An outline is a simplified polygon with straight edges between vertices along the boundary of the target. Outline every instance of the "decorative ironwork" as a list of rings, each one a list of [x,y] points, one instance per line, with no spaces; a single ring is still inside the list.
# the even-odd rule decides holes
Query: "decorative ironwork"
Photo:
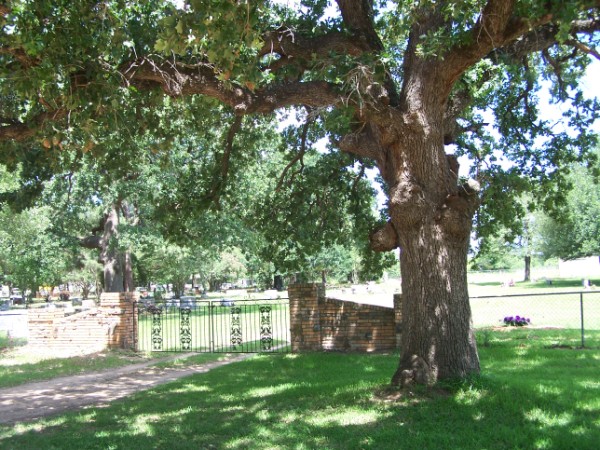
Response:
[[[273,337],[272,322],[271,313],[272,309],[271,306],[262,306],[259,308],[260,314],[260,333],[261,347],[263,351],[271,350],[273,343]]]
[[[191,352],[290,352],[290,346],[283,344],[289,342],[289,307],[287,299],[253,299],[248,301],[236,300],[235,305],[229,304],[222,306],[220,300],[194,301],[191,307],[186,301],[177,306],[166,307],[162,305],[147,304],[137,303],[137,326],[133,336],[140,350],[157,352],[172,351]]]
[[[241,315],[241,307],[232,306],[231,309],[231,343],[234,348],[238,345],[241,345],[243,341],[242,338]]]
[[[153,350],[161,350],[163,341],[162,332],[162,308],[153,307],[148,309],[152,314],[152,328],[151,333]]]
[[[180,308],[180,341],[182,350],[191,350],[192,346],[192,336],[190,316],[191,316],[191,308]]]

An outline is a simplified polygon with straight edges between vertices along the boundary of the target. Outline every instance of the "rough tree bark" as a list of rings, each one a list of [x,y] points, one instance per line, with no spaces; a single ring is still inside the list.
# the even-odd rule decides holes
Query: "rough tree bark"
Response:
[[[471,324],[471,315],[466,277],[467,256],[472,218],[478,203],[476,191],[469,185],[460,186],[457,182],[456,162],[444,154],[443,100],[431,94],[437,90],[429,88],[417,89],[410,88],[402,95],[414,110],[396,117],[394,121],[384,127],[372,123],[365,128],[364,135],[350,138],[361,148],[354,148],[346,142],[345,149],[356,153],[368,146],[379,148],[381,157],[376,158],[381,173],[389,188],[389,207],[391,222],[371,236],[378,251],[400,246],[403,300],[402,318],[401,360],[391,382],[403,385],[413,382],[430,384],[442,378],[466,376],[479,371],[479,362]]]

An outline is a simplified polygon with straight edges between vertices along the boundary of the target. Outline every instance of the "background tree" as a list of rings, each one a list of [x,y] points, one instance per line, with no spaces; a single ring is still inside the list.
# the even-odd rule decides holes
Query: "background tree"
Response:
[[[539,215],[537,227],[541,250],[545,258],[558,257],[565,260],[596,255],[600,255],[600,189],[597,177],[598,169],[596,165],[596,177],[584,167],[576,166],[572,170],[569,180],[577,187],[567,194],[566,203],[559,214],[554,217],[547,215]]]
[[[75,287],[81,294],[83,299],[88,299],[93,292],[96,295],[102,291],[102,285],[100,277],[103,268],[101,264],[97,261],[97,257],[89,252],[83,251],[80,255],[73,270],[67,274],[65,278],[67,282]]]
[[[4,209],[0,212],[0,230],[1,268],[10,284],[19,288],[24,298],[28,292],[28,300],[35,296],[41,286],[58,286],[73,263],[72,258],[64,249],[55,235],[50,232],[51,224],[47,208],[39,207],[26,210],[19,213]]]
[[[440,378],[465,377],[480,370],[472,328],[466,277],[467,254],[473,216],[482,200],[479,223],[511,214],[511,197],[529,189],[534,200],[549,210],[563,202],[569,187],[561,166],[587,159],[595,138],[589,130],[599,109],[580,92],[577,82],[589,62],[588,55],[596,56],[595,33],[600,26],[596,0],[555,2],[506,0],[376,3],[370,0],[337,0],[334,16],[326,16],[326,1],[305,0],[301,8],[290,9],[269,1],[243,2],[192,0],[180,11],[169,2],[124,3],[120,2],[57,1],[17,2],[1,6],[2,32],[0,94],[11,99],[2,108],[3,159],[28,161],[40,172],[52,172],[52,163],[64,149],[80,154],[99,130],[111,130],[115,138],[125,136],[131,124],[144,124],[130,104],[139,102],[140,110],[164,111],[165,97],[207,98],[203,116],[223,113],[223,104],[234,125],[243,122],[242,116],[266,114],[295,105],[320,110],[320,134],[354,160],[376,166],[385,184],[389,223],[371,236],[373,247],[383,252],[400,246],[403,299],[402,355],[393,383],[431,383]],[[549,80],[555,100],[566,105],[564,119],[572,129],[557,130],[550,121],[540,117],[537,98],[541,80]],[[456,157],[445,154],[452,143],[457,154],[468,153],[476,163],[473,170],[480,183],[459,181]],[[485,129],[481,111],[489,108],[496,117],[492,126],[501,137]],[[96,156],[113,153],[117,146],[94,146]],[[498,151],[514,163],[510,167],[497,163]]]
[[[471,261],[471,266],[479,270],[515,269],[519,267],[524,267],[524,274],[523,281],[530,281],[532,258],[539,250],[535,233],[536,223],[535,215],[524,208],[522,218],[515,217],[510,228],[496,225],[489,227],[484,235],[479,237],[478,247],[475,256]],[[492,234],[489,228],[494,229]]]

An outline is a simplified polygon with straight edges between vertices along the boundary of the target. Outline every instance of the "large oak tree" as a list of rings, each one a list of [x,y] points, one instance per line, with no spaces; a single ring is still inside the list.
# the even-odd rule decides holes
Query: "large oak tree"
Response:
[[[371,0],[337,0],[332,6],[322,0],[304,0],[293,10],[270,1],[192,0],[179,10],[168,2],[152,1],[140,5],[123,1],[58,1],[12,2],[1,4],[0,87],[4,102],[0,109],[3,159],[51,163],[64,151],[104,153],[102,143],[94,139],[100,129],[120,130],[120,137],[143,125],[146,111],[159,108],[165,96],[184,99],[208,97],[239,117],[301,106],[316,112],[324,136],[329,136],[332,146],[355,157],[358,164],[376,166],[386,187],[389,223],[371,235],[373,248],[384,251],[400,246],[403,300],[402,350],[399,367],[392,381],[432,383],[441,378],[460,377],[479,372],[479,362],[471,322],[466,273],[467,254],[473,219],[483,199],[476,219],[483,224],[490,223],[493,202],[505,200],[504,217],[514,210],[506,194],[529,189],[538,203],[551,207],[563,198],[561,164],[585,159],[594,140],[587,129],[596,117],[596,104],[584,99],[576,82],[591,57],[599,57],[595,47],[599,1],[480,0],[375,2]],[[537,96],[541,80],[549,79],[551,93],[568,107],[563,117],[572,130],[558,129],[538,114]],[[478,182],[459,180],[456,155],[446,155],[449,148],[472,156]],[[510,167],[497,162],[499,151],[515,163]],[[482,118],[484,109],[495,113],[495,122]],[[207,101],[205,115],[218,110]],[[129,105],[132,101],[140,102],[134,111]]]

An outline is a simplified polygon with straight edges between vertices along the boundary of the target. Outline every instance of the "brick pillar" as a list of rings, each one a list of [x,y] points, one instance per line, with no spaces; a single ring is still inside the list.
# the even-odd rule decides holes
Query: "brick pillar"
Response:
[[[320,324],[319,299],[325,297],[325,286],[321,283],[309,284],[293,284],[288,287],[288,294],[290,301],[290,319],[292,350],[293,352],[310,350],[314,351],[322,350]]]
[[[396,337],[396,347],[399,349],[401,346],[402,321],[402,294],[394,294],[393,300],[394,306],[395,321]]]
[[[136,350],[136,337],[138,321],[137,310],[135,306],[135,302],[139,301],[139,293],[135,292],[116,292],[112,293],[102,293],[100,297],[100,308],[105,315],[117,318],[118,322],[111,336],[109,336],[108,347],[125,349]]]

